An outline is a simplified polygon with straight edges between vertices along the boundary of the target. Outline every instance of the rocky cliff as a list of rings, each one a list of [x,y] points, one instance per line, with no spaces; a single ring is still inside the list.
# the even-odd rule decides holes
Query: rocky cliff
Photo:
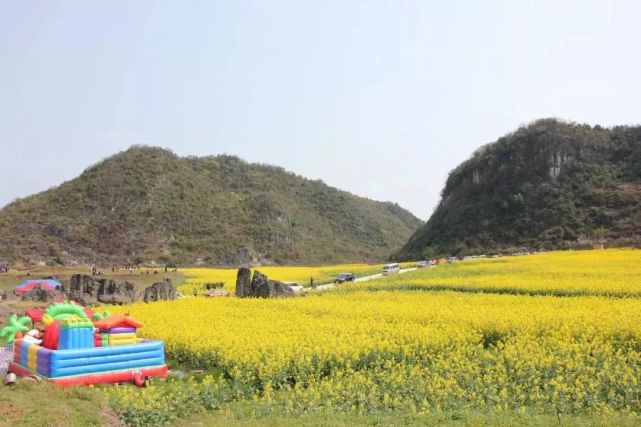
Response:
[[[519,249],[543,249],[585,247],[595,244],[616,245],[638,245],[641,241],[641,127],[620,127],[608,128],[570,123],[547,119],[538,121],[479,149],[468,159],[451,172],[443,189],[440,203],[430,218],[393,257],[397,259],[417,259],[423,257],[478,254]]]

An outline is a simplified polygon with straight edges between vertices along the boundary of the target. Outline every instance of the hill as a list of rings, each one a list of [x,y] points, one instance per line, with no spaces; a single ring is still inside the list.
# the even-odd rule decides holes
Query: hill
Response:
[[[395,204],[372,201],[290,173],[279,167],[249,163],[232,156],[182,158],[166,150],[149,147],[133,147],[87,169],[78,177],[55,188],[14,202],[0,211],[0,260],[30,263],[43,261],[64,264],[83,263],[122,264],[147,262],[191,264],[198,260],[211,265],[235,265],[244,263],[309,264],[380,260],[399,248],[422,223],[412,214]]]
[[[624,126],[609,128],[562,122],[552,119],[542,119],[482,147],[450,173],[441,195],[441,201],[429,219],[393,257],[399,259],[416,259],[423,257],[478,254],[514,250],[518,248],[538,249],[571,248],[603,243],[607,245],[638,245],[641,241],[641,127]]]

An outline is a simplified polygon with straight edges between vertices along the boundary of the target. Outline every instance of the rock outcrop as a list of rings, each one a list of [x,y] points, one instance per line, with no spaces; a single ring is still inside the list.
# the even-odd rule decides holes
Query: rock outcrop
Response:
[[[251,270],[246,267],[242,267],[238,269],[236,283],[236,296],[243,297],[250,296],[251,292]]]
[[[91,276],[80,274],[75,274],[70,279],[68,285],[63,284],[62,289],[63,292],[68,299],[79,302],[86,306],[95,304],[99,301],[97,299],[98,287],[99,287]]]
[[[250,283],[249,278],[251,273],[250,269],[243,267],[238,270],[236,286],[236,295],[240,297],[258,297],[263,298],[290,297],[294,295],[294,291],[287,285],[279,281],[269,280],[267,276],[255,270]]]
[[[67,286],[63,285],[62,291],[68,299],[77,301],[84,305],[92,305],[97,303],[114,304],[121,304],[132,303],[136,301],[138,296],[134,284],[127,282],[117,282],[111,279],[101,278],[97,279],[86,275],[77,274],[72,276]]]
[[[62,297],[62,292],[55,290],[44,289],[37,285],[32,289],[21,294],[21,300],[24,301],[50,302],[58,298]]]
[[[143,298],[144,302],[151,302],[163,300],[175,300],[177,297],[177,292],[170,279],[165,279],[167,280],[161,282],[157,282],[150,286],[145,289]]]
[[[254,270],[252,277],[251,284],[251,289],[250,296],[258,296],[258,289],[261,287],[265,287],[265,284],[269,281],[268,277],[257,270]]]

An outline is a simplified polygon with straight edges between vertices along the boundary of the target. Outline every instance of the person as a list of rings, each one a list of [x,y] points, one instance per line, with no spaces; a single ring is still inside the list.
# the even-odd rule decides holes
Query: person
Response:
[[[41,332],[36,329],[32,329],[22,338],[25,342],[38,345],[42,343],[42,336]]]
[[[314,288],[314,281],[313,277],[310,277],[309,284],[310,282],[310,287]]]
[[[197,297],[198,293],[197,289],[196,288],[195,286],[193,289],[193,296],[196,297]]]

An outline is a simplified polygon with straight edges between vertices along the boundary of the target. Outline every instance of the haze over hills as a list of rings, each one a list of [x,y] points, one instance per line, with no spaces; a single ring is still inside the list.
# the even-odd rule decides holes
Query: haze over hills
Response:
[[[608,245],[638,245],[641,241],[641,127],[620,126],[609,129],[545,119],[533,123],[482,147],[450,173],[442,193],[441,201],[425,225],[418,230],[394,257],[398,259],[416,259],[424,257],[492,253],[500,250],[570,248],[604,242]]]
[[[0,260],[26,262],[123,264],[149,262],[191,264],[198,260],[214,265],[235,265],[247,263],[309,264],[367,261],[380,261],[399,248],[421,224],[420,220],[396,204],[369,200],[290,173],[279,167],[248,163],[234,156],[189,157],[184,159],[164,149],[137,146],[109,158],[87,169],[78,177],[50,190],[13,202],[0,211]]]

